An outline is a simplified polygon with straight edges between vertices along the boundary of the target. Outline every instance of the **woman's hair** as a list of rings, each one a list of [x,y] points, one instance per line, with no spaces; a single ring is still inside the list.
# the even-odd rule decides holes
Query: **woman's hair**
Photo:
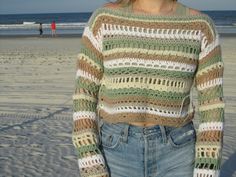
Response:
[[[117,0],[114,2],[113,3],[123,6],[127,5],[131,3],[135,2],[135,0]],[[174,0],[172,1],[176,1],[178,0]]]

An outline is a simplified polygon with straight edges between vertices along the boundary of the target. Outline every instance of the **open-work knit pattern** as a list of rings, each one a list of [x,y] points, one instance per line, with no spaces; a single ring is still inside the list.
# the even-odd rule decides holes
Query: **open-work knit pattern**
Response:
[[[194,110],[189,109],[191,87],[195,86],[198,93],[198,111],[200,118],[200,124],[197,132],[194,177],[218,177],[221,163],[225,103],[223,99],[223,65],[219,35],[211,18],[205,14],[182,16],[156,16],[141,14],[130,14],[118,9],[111,9],[107,7],[100,7],[93,12],[84,30],[81,43],[81,48],[78,56],[75,89],[73,96],[73,128],[72,141],[78,152],[78,163],[82,177],[100,176],[108,176],[108,170],[102,152],[99,148],[100,142],[98,122],[98,117],[113,123],[138,121],[143,122],[152,122],[162,125],[179,127],[194,119]]]

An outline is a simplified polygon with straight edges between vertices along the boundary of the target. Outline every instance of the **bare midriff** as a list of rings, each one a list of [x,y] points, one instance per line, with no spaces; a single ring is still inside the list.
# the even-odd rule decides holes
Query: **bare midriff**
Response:
[[[130,122],[128,123],[133,125],[140,126],[149,126],[158,125],[154,123],[150,123],[136,122]]]

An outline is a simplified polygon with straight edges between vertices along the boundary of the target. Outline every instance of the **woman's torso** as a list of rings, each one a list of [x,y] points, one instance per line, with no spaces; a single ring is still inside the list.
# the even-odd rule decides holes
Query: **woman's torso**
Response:
[[[176,2],[175,7],[176,11],[175,9],[175,13],[178,14],[185,13],[187,15],[189,11],[188,10],[190,9],[186,6],[182,6],[184,5],[178,2]],[[140,126],[151,126],[156,125],[156,123],[142,122],[129,122],[129,124]]]
[[[134,125],[141,126],[150,126],[159,124],[180,125],[193,118],[193,112],[189,111],[188,106],[191,100],[189,99],[185,100],[189,95],[197,65],[197,60],[201,42],[200,40],[202,25],[207,17],[202,15],[196,16],[189,16],[189,8],[179,3],[176,10],[181,16],[168,17],[151,15],[132,15],[129,11],[126,15],[122,10],[116,10],[112,11],[102,7],[99,21],[94,25],[98,25],[104,19],[103,28],[94,27],[95,33],[102,28],[98,37],[103,36],[102,51],[104,55],[103,59],[104,69],[101,85],[98,94],[99,98],[98,113],[100,117],[110,122],[127,122]],[[169,66],[164,68],[162,65]]]

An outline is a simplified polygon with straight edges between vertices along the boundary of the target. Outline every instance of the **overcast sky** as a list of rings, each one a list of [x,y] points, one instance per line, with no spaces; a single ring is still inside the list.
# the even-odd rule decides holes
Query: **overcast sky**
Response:
[[[55,0],[0,0],[0,14],[7,14],[30,13],[50,13],[59,12],[57,13],[64,12],[91,12],[98,7],[102,5],[109,0]],[[199,10],[236,10],[236,0],[178,0],[181,2],[189,6]]]

